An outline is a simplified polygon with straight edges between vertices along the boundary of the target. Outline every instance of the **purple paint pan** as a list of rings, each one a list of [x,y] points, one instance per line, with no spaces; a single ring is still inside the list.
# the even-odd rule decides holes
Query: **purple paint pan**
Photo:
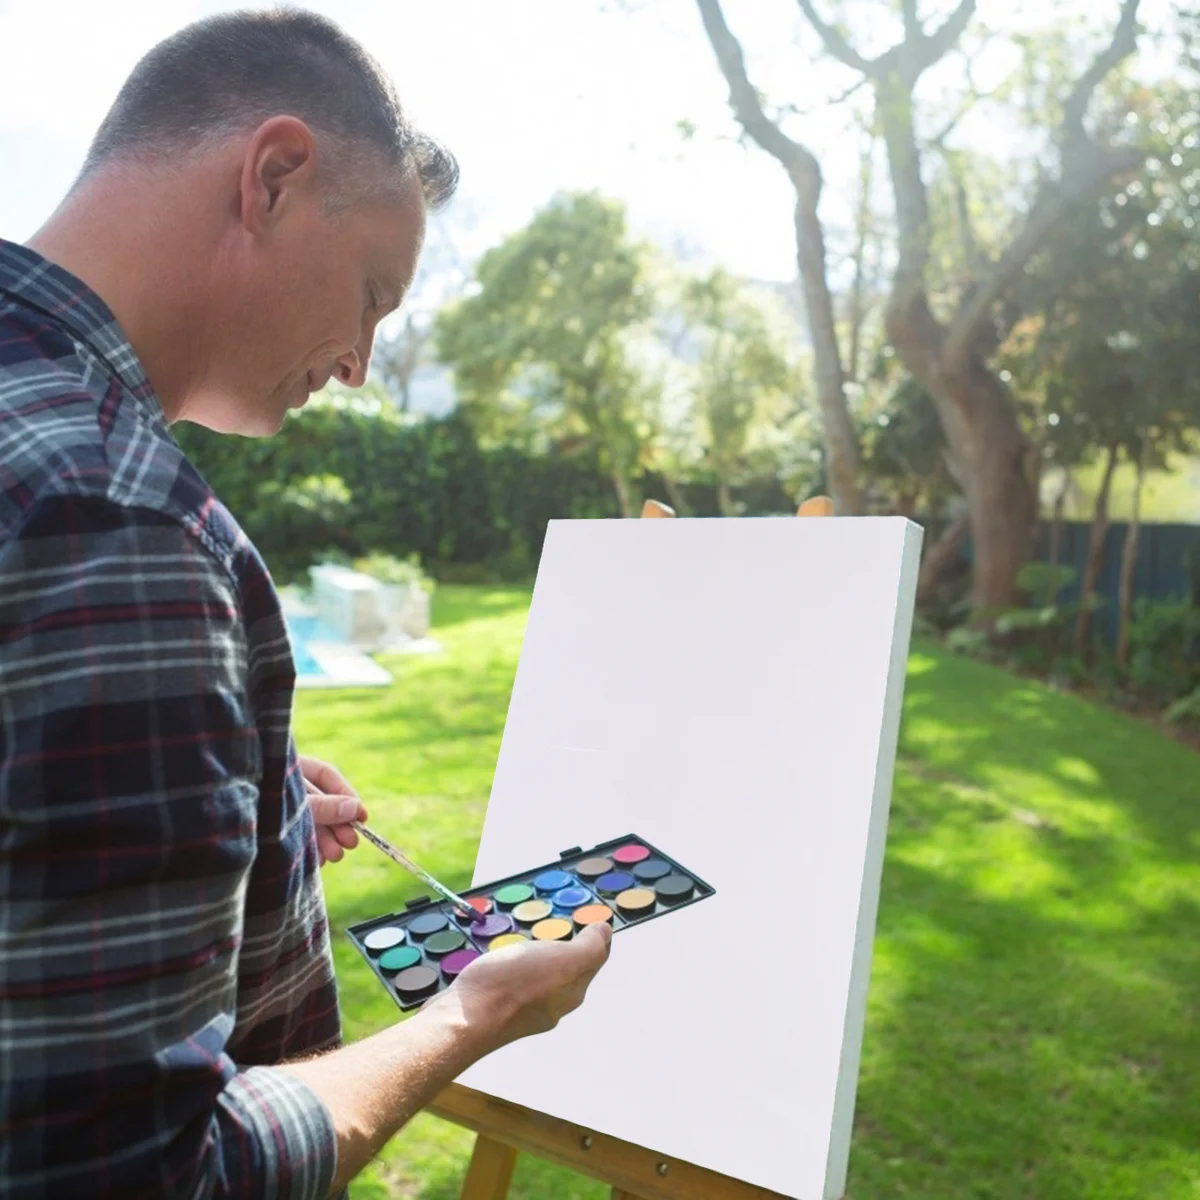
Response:
[[[471,936],[486,941],[503,934],[511,932],[517,927],[512,917],[502,914],[491,914],[472,924],[469,931]]]

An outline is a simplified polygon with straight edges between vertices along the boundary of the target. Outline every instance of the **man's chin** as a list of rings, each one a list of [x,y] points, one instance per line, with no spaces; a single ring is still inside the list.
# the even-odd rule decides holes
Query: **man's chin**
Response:
[[[224,409],[217,412],[201,412],[185,414],[182,418],[217,433],[251,438],[272,436],[281,430],[289,412],[301,408],[304,402],[290,403],[277,401],[273,403],[266,403],[252,410],[240,409],[231,411]]]

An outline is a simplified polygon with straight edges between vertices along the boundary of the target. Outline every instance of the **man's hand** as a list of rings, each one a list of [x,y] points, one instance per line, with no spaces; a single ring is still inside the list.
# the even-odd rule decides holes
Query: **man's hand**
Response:
[[[527,943],[487,953],[469,965],[454,984],[429,1002],[410,1019],[396,1023],[371,1036],[315,1058],[284,1064],[282,1068],[307,1082],[326,1105],[338,1132],[337,1173],[331,1194],[336,1194],[377,1155],[384,1143],[418,1111],[428,1105],[444,1087],[480,1058],[516,1039],[548,1030],[582,1002],[589,983],[608,958],[611,928],[593,924],[568,943]]]
[[[487,1054],[515,1040],[554,1029],[561,1018],[581,1005],[590,982],[609,957],[612,928],[606,924],[586,926],[570,943],[529,942],[486,953],[467,967],[453,985],[427,1004],[425,1010],[452,1013],[473,1039],[478,1053]]]
[[[298,756],[315,825],[321,864],[340,861],[346,851],[355,848],[358,843],[358,833],[347,823],[353,820],[367,821],[367,812],[356,792],[338,770],[330,764],[308,756]]]

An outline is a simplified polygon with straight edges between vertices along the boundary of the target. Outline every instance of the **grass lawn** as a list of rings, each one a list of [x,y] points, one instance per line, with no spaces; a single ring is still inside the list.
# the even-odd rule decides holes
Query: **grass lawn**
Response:
[[[1146,726],[976,663],[919,645],[912,655],[875,953],[848,1191],[851,1200],[918,1197],[922,1200],[1196,1200],[1200,1195],[1200,757]],[[388,690],[299,694],[295,726],[302,749],[337,763],[360,788],[374,824],[455,886],[468,886],[527,613],[527,591],[443,586],[435,598],[434,623],[445,654],[392,660],[398,681]],[[370,847],[324,870],[348,1038],[362,1037],[400,1016],[341,932],[354,921],[394,909],[419,889]],[[457,1199],[472,1140],[466,1132],[422,1115],[407,1127],[352,1190],[355,1198]],[[513,1200],[607,1200],[607,1188],[523,1156],[511,1192]]]

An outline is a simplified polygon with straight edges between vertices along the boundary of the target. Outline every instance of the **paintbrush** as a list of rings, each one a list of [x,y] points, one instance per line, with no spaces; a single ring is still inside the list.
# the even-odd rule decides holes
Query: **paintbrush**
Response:
[[[459,912],[473,921],[482,915],[463,898],[443,884],[394,846],[368,828],[359,819],[346,822],[388,857],[414,875],[452,905]],[[325,792],[310,781],[304,779],[306,790],[311,794],[345,800],[357,800],[357,797],[345,796]]]
[[[459,895],[441,883],[436,878],[383,838],[366,827],[361,821],[354,820],[347,823],[389,858],[410,872],[452,905],[465,917],[473,921],[479,919],[481,914]]]

